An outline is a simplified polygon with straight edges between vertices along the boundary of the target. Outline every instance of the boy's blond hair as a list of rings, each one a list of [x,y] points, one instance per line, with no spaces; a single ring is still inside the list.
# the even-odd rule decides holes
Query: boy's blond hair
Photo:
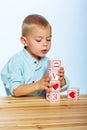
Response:
[[[30,28],[36,25],[40,25],[46,27],[46,26],[50,26],[51,27],[50,23],[46,20],[48,19],[46,19],[42,16],[37,14],[31,14],[33,15],[28,15],[24,20],[22,26],[22,36],[26,36],[28,33]]]

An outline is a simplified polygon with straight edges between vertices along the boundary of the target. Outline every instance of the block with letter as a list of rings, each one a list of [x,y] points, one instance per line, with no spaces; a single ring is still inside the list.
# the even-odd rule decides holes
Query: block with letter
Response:
[[[50,93],[50,102],[60,102],[60,91],[56,91],[55,93],[54,91]]]
[[[76,101],[79,97],[79,89],[77,88],[68,88],[67,91],[67,98],[70,99],[76,99]]]
[[[47,92],[46,95],[46,100],[47,100],[51,102],[60,102],[60,91],[58,90],[59,91],[55,91]]]
[[[52,71],[53,70],[59,70],[61,66],[61,60],[48,60],[48,69]]]
[[[50,76],[52,81],[58,81],[58,76],[59,78],[58,73],[58,69],[57,71],[53,70],[50,70],[49,72],[49,76]]]
[[[61,61],[59,60],[53,60],[52,63],[52,69],[55,70],[59,70],[61,65]]]

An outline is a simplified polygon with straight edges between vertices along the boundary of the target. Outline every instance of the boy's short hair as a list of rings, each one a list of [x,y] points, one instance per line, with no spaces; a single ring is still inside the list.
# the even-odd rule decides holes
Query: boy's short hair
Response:
[[[33,27],[35,25],[40,25],[46,27],[46,26],[50,26],[51,27],[49,22],[47,21],[48,20],[43,17],[43,16],[36,14],[31,14],[33,15],[28,15],[24,20],[22,26],[22,36],[26,36],[28,34],[29,30],[29,28]]]

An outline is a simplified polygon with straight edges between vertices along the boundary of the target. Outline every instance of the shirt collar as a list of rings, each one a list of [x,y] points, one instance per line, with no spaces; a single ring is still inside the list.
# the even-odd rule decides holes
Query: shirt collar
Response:
[[[31,66],[33,63],[38,70],[41,66],[41,62],[43,58],[41,58],[41,60],[39,62],[27,52],[28,51],[24,48],[23,50],[24,54],[29,60],[30,63],[31,61]]]

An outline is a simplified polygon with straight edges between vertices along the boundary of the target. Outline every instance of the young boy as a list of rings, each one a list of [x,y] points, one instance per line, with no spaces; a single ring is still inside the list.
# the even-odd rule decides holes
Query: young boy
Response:
[[[47,54],[50,49],[51,45],[52,29],[50,24],[43,16],[35,14],[33,14],[28,16],[24,19],[22,26],[22,35],[20,39],[22,43],[24,46],[23,50],[14,55],[8,62],[3,69],[1,73],[1,77],[6,90],[8,96],[11,95],[15,96],[34,95],[45,95],[46,93],[46,91],[50,91],[50,87],[53,86],[50,84],[51,76],[50,78],[47,72],[48,70],[48,64],[47,66],[48,60],[48,59],[45,55]],[[66,90],[69,84],[68,85],[68,80],[65,78],[64,73],[64,69],[62,66],[59,71],[59,78],[61,86],[60,91]]]

